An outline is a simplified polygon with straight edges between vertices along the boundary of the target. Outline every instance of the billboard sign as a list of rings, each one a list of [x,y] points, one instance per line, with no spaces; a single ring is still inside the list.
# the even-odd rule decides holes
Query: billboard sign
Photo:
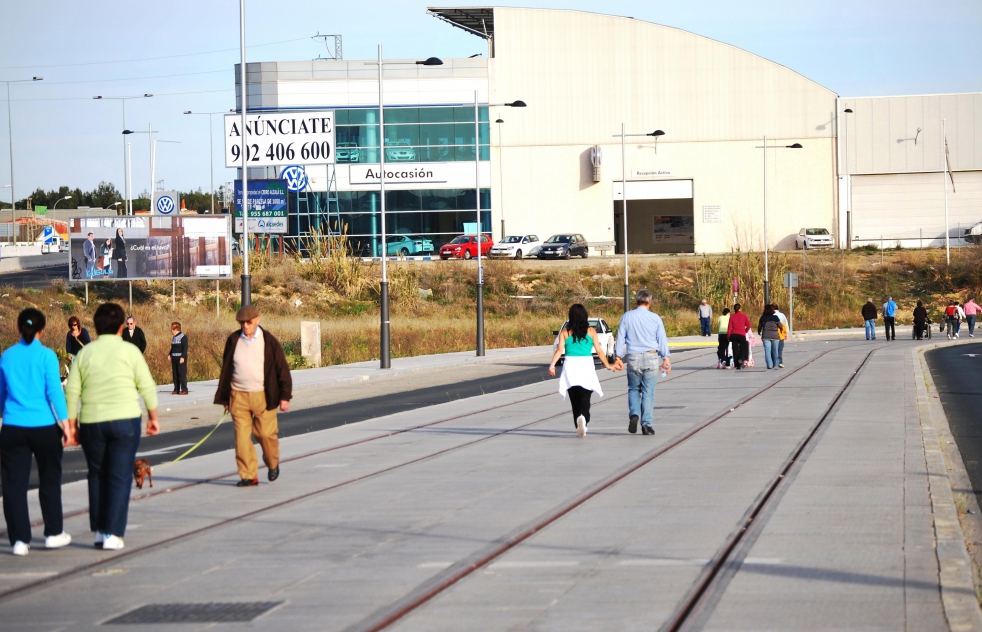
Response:
[[[232,277],[231,254],[231,215],[183,216],[114,216],[72,218],[69,222],[70,277],[72,281],[102,281],[166,279],[228,279]]]
[[[286,234],[288,231],[287,214],[287,210],[277,211],[255,211],[249,210],[249,233]],[[243,222],[241,212],[236,211],[235,224],[235,233],[243,233]]]
[[[156,191],[153,195],[153,202],[151,207],[153,215],[162,215],[166,216],[179,215],[180,211],[180,200],[177,192],[173,191]]]
[[[247,163],[249,167],[292,165],[331,164],[335,162],[334,110],[320,110],[290,113],[268,113],[247,115],[245,134],[247,149]],[[226,168],[243,167],[241,152],[242,134],[242,118],[240,114],[226,114],[224,122]]]
[[[281,180],[248,180],[248,195],[250,216],[253,216],[254,212],[268,210],[286,210],[287,202],[286,183]],[[241,216],[242,202],[242,180],[236,180],[234,185],[235,191],[235,207],[237,216]]]

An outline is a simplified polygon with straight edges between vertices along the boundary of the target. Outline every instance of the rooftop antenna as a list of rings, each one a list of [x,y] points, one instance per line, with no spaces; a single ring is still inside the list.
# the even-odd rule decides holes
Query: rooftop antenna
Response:
[[[327,51],[327,58],[319,55],[315,60],[343,60],[342,49],[342,35],[336,34],[323,35],[318,32],[318,33],[310,39],[322,39]],[[329,38],[333,38],[333,52],[331,43]]]

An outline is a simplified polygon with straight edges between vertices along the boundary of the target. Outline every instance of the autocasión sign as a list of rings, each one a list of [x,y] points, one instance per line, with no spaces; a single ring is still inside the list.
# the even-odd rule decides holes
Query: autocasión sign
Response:
[[[71,218],[69,222],[70,250],[70,277],[72,281],[111,281],[141,279],[226,279],[231,278],[231,215],[171,216],[112,216]]]
[[[335,160],[334,110],[288,113],[266,113],[247,116],[245,134],[247,150],[246,163],[251,167],[289,165],[333,164]],[[229,114],[224,117],[226,168],[242,167],[242,116],[237,114]]]

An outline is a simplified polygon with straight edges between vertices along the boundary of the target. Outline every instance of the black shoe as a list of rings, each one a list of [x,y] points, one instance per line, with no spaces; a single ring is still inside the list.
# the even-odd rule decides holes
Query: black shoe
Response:
[[[651,426],[647,424],[643,424],[641,427],[643,436],[644,435],[655,435],[655,431],[654,430]]]
[[[279,478],[280,470],[279,466],[268,470],[268,479],[271,483]]]
[[[235,486],[240,487],[259,486],[259,482],[258,477],[253,479],[241,479]]]
[[[631,415],[629,422],[628,431],[633,434],[637,432],[637,427],[639,420],[639,415]]]

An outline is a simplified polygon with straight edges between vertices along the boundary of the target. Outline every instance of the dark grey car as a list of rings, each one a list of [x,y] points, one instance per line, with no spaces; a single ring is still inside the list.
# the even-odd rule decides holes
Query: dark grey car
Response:
[[[537,254],[537,258],[542,259],[550,259],[561,258],[568,259],[573,256],[580,256],[587,259],[589,247],[588,243],[581,234],[558,234],[552,236],[544,242],[541,248]]]

